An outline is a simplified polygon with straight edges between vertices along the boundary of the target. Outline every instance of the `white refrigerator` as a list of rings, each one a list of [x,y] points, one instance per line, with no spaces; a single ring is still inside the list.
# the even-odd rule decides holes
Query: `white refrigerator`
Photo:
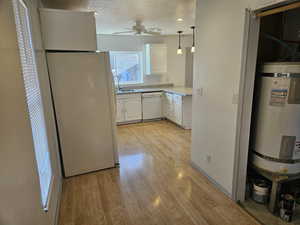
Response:
[[[86,52],[47,52],[47,59],[55,112],[64,171],[66,177],[77,175],[85,173],[113,167],[118,163],[118,158],[117,154],[114,100],[114,86],[110,66],[108,53]]]
[[[115,104],[114,85],[109,60],[109,53],[96,53],[97,47],[95,17],[93,12],[65,10],[45,9],[40,9],[40,15],[44,47],[47,51],[47,60],[52,93],[57,125],[58,135],[65,177],[77,175],[85,173],[113,167],[118,163],[118,159],[116,139]]]

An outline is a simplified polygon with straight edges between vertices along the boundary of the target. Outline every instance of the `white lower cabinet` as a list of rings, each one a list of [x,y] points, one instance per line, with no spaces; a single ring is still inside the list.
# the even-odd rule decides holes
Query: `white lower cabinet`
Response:
[[[116,106],[117,108],[116,119],[118,124],[128,123],[133,122],[138,122],[144,120],[148,120],[161,118],[165,118],[177,124],[185,129],[191,129],[192,123],[192,96],[182,96],[177,94],[171,93],[152,93],[144,94],[138,93],[136,94],[125,94],[117,95],[117,102]]]
[[[173,121],[174,119],[174,108],[173,99],[173,95],[169,93],[165,93],[164,95],[163,102],[163,116],[168,119]]]
[[[171,93],[166,93],[164,94],[163,103],[163,113],[164,117],[173,122],[181,126],[186,129],[191,129],[192,123],[192,96],[183,96]]]
[[[137,121],[141,121],[142,119],[142,109],[141,94],[123,94],[121,95],[117,95],[117,112],[116,119],[117,123],[123,123]]]
[[[184,125],[182,123],[182,96],[176,95],[173,94],[173,98],[174,110],[174,122],[180,125]]]

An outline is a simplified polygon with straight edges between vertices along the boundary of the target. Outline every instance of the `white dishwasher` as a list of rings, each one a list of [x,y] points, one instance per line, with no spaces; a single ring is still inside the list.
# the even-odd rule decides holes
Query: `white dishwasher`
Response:
[[[162,118],[162,92],[152,92],[150,93],[143,93],[142,96],[142,108],[143,120],[147,120],[158,119]]]

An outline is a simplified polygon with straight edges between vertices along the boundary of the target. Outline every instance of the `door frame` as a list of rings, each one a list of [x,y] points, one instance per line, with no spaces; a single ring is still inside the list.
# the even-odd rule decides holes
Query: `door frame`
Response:
[[[242,60],[241,75],[239,87],[239,99],[237,120],[236,131],[235,152],[232,196],[233,201],[245,201],[246,181],[248,158],[248,151],[250,135],[250,131],[252,108],[254,88],[254,84],[256,72],[257,55],[258,49],[260,25],[260,19],[255,16],[254,12],[249,9],[246,9],[245,23],[242,56]]]

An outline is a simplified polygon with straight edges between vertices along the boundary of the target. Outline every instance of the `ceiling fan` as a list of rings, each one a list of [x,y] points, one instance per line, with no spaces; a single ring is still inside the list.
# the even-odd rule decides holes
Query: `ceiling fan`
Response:
[[[131,27],[133,28],[128,28],[127,27],[128,31],[116,32],[112,34],[118,35],[116,34],[126,34],[143,35],[161,35],[161,29],[159,28],[148,28],[148,29],[143,25],[141,21],[136,21],[136,24]]]

